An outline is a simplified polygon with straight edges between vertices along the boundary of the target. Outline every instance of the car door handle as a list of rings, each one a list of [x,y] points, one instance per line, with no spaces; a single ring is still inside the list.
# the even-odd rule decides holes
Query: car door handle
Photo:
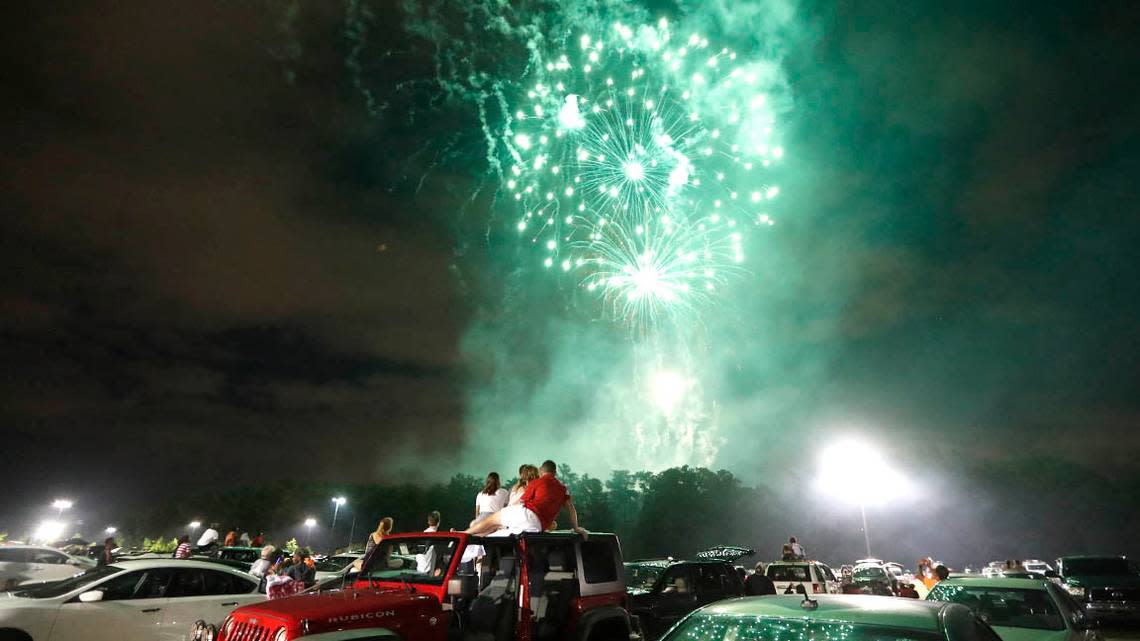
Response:
[[[230,602],[226,602],[219,604],[222,606],[235,606],[239,605],[237,601],[232,601]]]
[[[146,608],[148,609],[144,609],[140,610],[140,612],[145,613],[151,613],[160,611],[163,608]]]

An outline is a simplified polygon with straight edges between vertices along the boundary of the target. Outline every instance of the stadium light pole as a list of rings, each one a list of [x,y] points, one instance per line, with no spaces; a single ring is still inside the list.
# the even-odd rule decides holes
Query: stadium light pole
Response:
[[[346,504],[347,500],[344,496],[340,496],[338,497],[333,497],[331,500],[334,505],[334,513],[331,525],[330,530],[335,528],[337,517],[340,507]]]
[[[866,511],[867,506],[880,504],[903,497],[909,490],[906,477],[890,466],[885,457],[878,449],[860,441],[840,441],[822,451],[822,469],[819,479],[819,488],[824,492],[832,495],[849,504],[857,504],[860,510],[867,559],[872,557]],[[836,461],[858,462],[859,472],[849,475]]]
[[[57,499],[52,502],[52,507],[58,511],[58,517],[61,519],[64,510],[69,509],[73,506],[73,502],[71,500],[63,499]]]
[[[305,547],[311,547],[312,529],[316,524],[316,520],[310,517],[305,519],[304,524],[307,529],[306,540]]]

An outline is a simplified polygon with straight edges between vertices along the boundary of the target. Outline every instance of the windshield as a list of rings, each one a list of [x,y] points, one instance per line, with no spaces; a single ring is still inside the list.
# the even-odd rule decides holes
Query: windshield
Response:
[[[669,634],[665,641],[832,641],[839,639],[846,641],[941,641],[941,635],[935,632],[850,624],[846,622],[829,622],[808,620],[778,619],[768,619],[752,616],[698,614],[688,618]]]
[[[100,566],[86,571],[66,579],[15,592],[13,593],[18,597],[39,599],[57,597],[122,571],[121,569],[113,566]]]
[[[972,586],[939,584],[933,588],[928,598],[932,600],[949,601],[966,605],[992,626],[999,626],[1057,631],[1066,629],[1061,612],[1049,593],[1043,589],[985,588]]]
[[[359,579],[370,579],[386,581],[405,581],[413,583],[439,585],[443,583],[458,545],[457,539],[447,538],[404,538],[383,540],[369,558],[369,566],[360,574]]]
[[[856,568],[853,573],[853,578],[856,580],[863,580],[867,581],[876,580],[881,580],[886,578],[886,573],[884,569],[880,567],[866,566],[868,567]]]
[[[336,572],[342,570],[356,560],[357,557],[349,556],[335,556],[315,563],[315,567],[317,571],[328,572]]]
[[[1097,576],[1102,575],[1123,575],[1132,574],[1133,570],[1126,559],[1118,558],[1091,559],[1072,559],[1064,561],[1064,571],[1066,576],[1077,575]]]
[[[664,571],[664,567],[652,565],[626,564],[626,573],[627,585],[629,589],[650,590]]]
[[[795,582],[811,582],[812,580],[809,566],[805,565],[769,565],[767,572],[768,576],[772,581]]]

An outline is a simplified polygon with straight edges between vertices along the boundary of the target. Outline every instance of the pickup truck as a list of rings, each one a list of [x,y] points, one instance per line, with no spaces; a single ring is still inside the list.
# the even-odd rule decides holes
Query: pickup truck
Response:
[[[1101,622],[1116,620],[1140,620],[1140,570],[1136,563],[1122,556],[1068,556],[1057,559],[1055,565],[1061,584],[1075,599],[1083,604],[1088,615]]]
[[[348,588],[307,593],[238,608],[221,624],[218,641],[348,641],[404,639],[431,641],[627,641],[640,638],[637,620],[629,614],[620,549],[616,535],[592,533],[586,538],[572,532],[527,533],[504,537],[473,537],[463,533],[405,533],[387,537],[364,559],[356,581]],[[202,639],[214,638],[212,629],[198,633]]]

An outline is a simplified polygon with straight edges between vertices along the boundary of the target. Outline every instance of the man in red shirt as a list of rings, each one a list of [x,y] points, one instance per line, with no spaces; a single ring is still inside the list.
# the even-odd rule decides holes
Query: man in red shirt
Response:
[[[540,477],[528,484],[519,503],[507,507],[473,524],[465,533],[476,535],[485,535],[504,530],[511,534],[517,534],[523,532],[540,532],[551,528],[560,510],[565,506],[569,516],[572,529],[580,534],[586,535],[586,529],[579,527],[577,514],[570,495],[565,486],[556,478],[557,470],[556,463],[548,459],[540,467]]]

